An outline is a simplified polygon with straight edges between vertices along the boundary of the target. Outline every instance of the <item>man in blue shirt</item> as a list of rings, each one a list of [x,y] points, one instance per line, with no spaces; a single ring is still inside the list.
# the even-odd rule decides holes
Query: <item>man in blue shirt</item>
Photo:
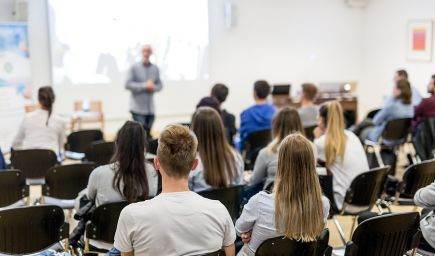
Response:
[[[240,150],[243,146],[245,141],[249,135],[254,132],[262,130],[271,129],[272,119],[277,109],[272,105],[267,103],[267,98],[270,93],[271,87],[267,82],[263,80],[259,80],[254,83],[254,94],[255,104],[241,113],[240,140]]]
[[[421,102],[423,98],[420,93],[418,89],[415,86],[411,85],[412,96],[411,101],[412,106],[417,106]],[[395,74],[393,80],[395,85],[399,80],[408,80],[409,82],[409,76],[407,71],[402,69],[403,70],[397,70]],[[386,106],[392,104],[395,99],[395,95],[390,95],[385,99],[384,106]]]
[[[0,149],[0,170],[2,169],[6,169],[6,164],[3,154],[1,150],[1,147]]]

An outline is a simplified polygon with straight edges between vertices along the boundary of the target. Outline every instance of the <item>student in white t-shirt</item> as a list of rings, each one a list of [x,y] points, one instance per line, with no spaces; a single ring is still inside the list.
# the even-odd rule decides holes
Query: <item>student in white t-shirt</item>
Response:
[[[53,106],[55,99],[55,94],[51,86],[40,87],[38,91],[38,99],[40,108],[26,115],[22,122],[12,143],[12,147],[14,150],[29,149],[47,149],[59,154],[63,147],[65,135],[65,123],[57,116],[52,114],[53,110]]]
[[[340,210],[342,206],[347,189],[349,188],[353,179],[361,173],[369,171],[369,167],[366,155],[363,147],[358,137],[352,132],[345,130],[344,117],[342,107],[338,101],[331,101],[322,105],[319,110],[318,126],[314,133],[316,138],[314,144],[316,145],[319,159],[325,162],[326,168],[330,170],[333,176],[333,186],[335,203]]]
[[[122,255],[163,255],[167,256],[174,255],[202,255],[224,249],[227,256],[235,256],[234,242],[236,237],[232,220],[226,208],[218,201],[206,199],[193,192],[189,191],[188,184],[188,177],[191,170],[195,168],[199,161],[195,159],[198,142],[194,134],[186,127],[179,125],[175,125],[167,128],[163,131],[159,140],[159,145],[155,162],[156,169],[162,174],[162,193],[150,200],[132,204],[123,209],[120,216],[115,237],[114,247],[120,251]]]

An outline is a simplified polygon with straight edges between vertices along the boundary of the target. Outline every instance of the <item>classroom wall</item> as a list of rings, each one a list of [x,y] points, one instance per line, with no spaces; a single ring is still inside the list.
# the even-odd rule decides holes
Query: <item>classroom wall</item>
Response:
[[[355,9],[347,7],[343,0],[275,0],[271,1],[257,0],[234,0],[235,24],[231,29],[226,26],[224,20],[224,3],[232,0],[209,0],[210,38],[210,81],[165,82],[165,89],[156,95],[157,117],[155,128],[159,129],[174,121],[188,121],[199,99],[208,93],[213,82],[225,82],[230,88],[230,95],[225,105],[227,109],[237,114],[252,103],[252,83],[257,79],[266,79],[272,83],[292,83],[294,92],[298,90],[301,83],[307,81],[313,82],[349,80],[359,81],[360,114],[378,105],[391,87],[391,81],[394,70],[403,67],[409,69],[412,81],[422,89],[426,77],[433,72],[433,62],[422,64],[406,62],[405,50],[406,42],[406,23],[408,19],[435,18],[431,12],[435,4],[432,0],[372,0],[366,9]],[[100,99],[104,101],[104,110],[109,124],[113,122],[115,131],[120,123],[129,118],[128,107],[128,92],[124,90],[122,83],[111,85],[77,86],[59,86],[55,88],[58,96],[56,106],[58,112],[67,113],[71,111],[73,101],[81,98]],[[35,87],[50,83],[50,67],[46,0],[30,0],[29,5],[29,27],[30,47],[33,71],[32,76]],[[11,6],[12,0],[0,0],[0,7]],[[3,18],[4,8],[0,8],[0,17]]]
[[[405,68],[409,74],[411,83],[418,88],[423,95],[426,91],[426,87],[432,74],[435,74],[435,55],[433,51],[431,62],[417,62],[407,60],[406,52],[407,42],[407,24],[409,20],[419,20],[428,19],[435,22],[435,1],[429,0],[378,0],[371,1],[365,11],[363,26],[363,60],[364,74],[362,78],[359,97],[360,99],[360,108],[364,110],[374,108],[381,104],[385,95],[390,94],[393,85],[392,81],[394,73],[397,69]],[[435,52],[435,40],[432,47]]]

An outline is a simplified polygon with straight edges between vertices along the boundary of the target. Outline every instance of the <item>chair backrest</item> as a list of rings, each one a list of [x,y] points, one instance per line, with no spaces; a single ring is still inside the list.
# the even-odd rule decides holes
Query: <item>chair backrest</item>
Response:
[[[80,163],[76,164],[56,166],[51,168],[47,171],[45,178],[45,184],[43,185],[42,192],[43,195],[67,200],[74,199],[77,197],[78,193],[87,187],[89,176],[96,166],[94,163]]]
[[[410,118],[399,118],[401,119],[396,119],[388,121],[382,133],[382,139],[387,140],[405,140],[410,131],[410,128],[412,119]]]
[[[224,256],[226,255],[224,250],[222,249],[219,250],[211,253],[209,253],[202,256]]]
[[[85,159],[88,161],[94,162],[97,166],[109,164],[115,150],[115,147],[114,142],[94,141],[96,142],[91,142],[91,143],[85,151]]]
[[[414,212],[410,213],[390,214],[371,218],[362,222],[353,233],[352,240],[346,247],[346,256],[358,256],[362,255],[381,256],[400,256],[417,245],[419,239],[420,231],[418,231],[420,218],[418,212]]]
[[[311,242],[299,242],[295,240],[291,240],[287,238],[282,236],[269,239],[265,240],[257,249],[255,255],[258,256],[279,256],[283,255],[290,256],[297,256],[301,255],[308,256],[323,256],[328,249],[329,235],[329,229],[324,229],[319,237],[317,241]]]
[[[69,232],[69,228],[68,224],[64,222],[65,218],[63,210],[60,207],[51,205],[42,205],[37,206],[14,208],[0,211],[0,252],[12,254],[27,254],[37,252],[45,249],[59,241],[68,238]]]
[[[346,193],[343,210],[347,210],[345,208],[349,206],[358,207],[363,211],[369,210],[375,205],[376,201],[380,196],[383,190],[384,185],[387,174],[390,167],[386,166],[387,167],[375,168],[370,170],[370,171],[362,173],[355,177]]]
[[[125,201],[119,202],[105,204],[98,207],[95,210],[92,214],[90,220],[86,227],[86,238],[101,241],[108,243],[113,243],[119,217],[121,212],[124,207],[129,204]]]
[[[71,132],[73,133],[69,134],[67,138],[67,142],[65,146],[65,150],[75,152],[81,153],[85,153],[86,150],[92,142],[98,141],[102,141],[103,139],[103,132],[100,130],[80,130],[82,131]]]
[[[335,202],[333,187],[333,176],[331,175],[318,175],[319,179],[319,182],[322,190],[322,194],[329,199],[330,203],[330,215],[334,215],[340,212]]]
[[[151,154],[156,155],[157,153],[158,143],[158,139],[154,139],[154,140],[149,141],[147,147],[147,152]]]
[[[58,163],[56,154],[52,150],[38,149],[30,149],[28,150],[16,150],[12,151],[11,158],[11,164],[14,169],[20,170],[24,174],[25,178],[43,178],[45,175],[48,169],[54,166]]]
[[[248,136],[244,146],[244,148],[249,156],[249,158],[252,164],[254,164],[260,150],[265,147],[271,142],[272,138],[271,131],[270,129],[265,129],[267,130],[262,130],[250,133]]]
[[[310,141],[314,141],[315,136],[314,135],[314,131],[317,126],[316,125],[312,126],[304,127],[305,137],[309,139]]]
[[[102,101],[96,100],[98,101],[89,101],[89,108],[85,111],[96,112],[102,113]],[[83,111],[86,109],[83,109],[83,101],[75,101],[74,104],[74,111]]]
[[[29,188],[26,184],[25,178],[21,171],[17,170],[0,170],[0,208],[8,206],[28,196],[29,196]]]
[[[413,197],[418,190],[434,182],[435,178],[435,159],[431,159],[433,160],[428,160],[409,166],[405,171],[401,185],[400,189],[401,197],[413,198]]]
[[[366,118],[369,119],[373,119],[376,114],[381,110],[379,109],[374,109],[370,111],[367,113],[367,114]]]
[[[243,186],[233,186],[233,187],[218,189],[209,190],[198,192],[198,194],[206,198],[214,200],[218,200],[227,208],[229,213],[233,220],[237,219],[239,215],[241,202],[242,198]]]

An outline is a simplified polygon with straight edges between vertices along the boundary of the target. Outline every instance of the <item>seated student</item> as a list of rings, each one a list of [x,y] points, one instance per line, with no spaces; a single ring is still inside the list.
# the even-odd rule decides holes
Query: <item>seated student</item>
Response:
[[[211,96],[207,96],[200,99],[199,103],[196,105],[196,109],[200,108],[201,107],[208,107],[212,108],[218,112],[221,117],[222,113],[220,108],[220,104],[218,100],[215,97]]]
[[[387,122],[391,120],[402,118],[412,118],[414,114],[414,109],[411,103],[411,98],[412,94],[410,85],[407,80],[398,80],[396,86],[394,87],[393,94],[395,98],[389,104],[384,106],[374,117],[372,121],[375,126],[370,126],[364,129],[361,133],[360,137],[362,142],[367,139],[374,142],[378,141]],[[394,142],[384,141],[385,144],[394,144]]]
[[[218,201],[206,199],[193,192],[189,191],[188,184],[188,176],[191,170],[195,169],[198,162],[196,158],[198,142],[194,134],[186,127],[179,125],[168,126],[162,133],[159,142],[155,165],[162,177],[162,193],[150,200],[132,204],[123,209],[119,219],[115,237],[115,248],[121,251],[123,255],[163,255],[167,256],[176,255],[202,255],[224,249],[227,256],[235,255],[234,242],[236,237],[232,220],[226,208]]]
[[[115,142],[115,152],[112,161],[113,163],[96,168],[90,175],[87,190],[87,195],[89,200],[94,201],[97,207],[105,203],[116,202],[126,200],[131,203],[148,199],[146,198],[156,196],[158,184],[158,175],[153,166],[145,161],[145,157],[146,133],[143,127],[139,122],[131,121],[127,121],[118,132]],[[97,241],[91,240],[91,244],[97,248],[106,249],[110,249],[113,245]]]
[[[259,80],[254,83],[254,93],[255,105],[247,109],[241,113],[240,138],[240,144],[239,149],[243,148],[245,140],[247,139],[248,135],[254,132],[262,130],[271,129],[272,119],[276,109],[273,105],[267,103],[267,98],[270,92],[270,86],[267,82],[263,80]]]
[[[303,127],[306,127],[315,126],[317,122],[318,106],[314,104],[314,101],[317,95],[317,87],[313,84],[307,83],[303,83],[302,86],[301,103],[301,107],[298,109],[299,115],[302,121]]]
[[[413,131],[415,132],[419,124],[427,118],[435,117],[435,74],[433,74],[431,79],[428,85],[427,90],[428,92],[431,96],[427,98],[422,100],[421,103],[416,106],[415,109],[414,117],[412,125]]]
[[[235,123],[235,116],[224,109],[223,110],[222,105],[225,101],[228,95],[229,91],[228,87],[225,85],[220,83],[216,83],[213,87],[211,91],[211,96],[215,97],[218,100],[221,111],[222,116],[225,129],[228,140],[231,145],[234,145],[233,140],[233,138],[237,131]]]
[[[431,253],[435,253],[435,215],[433,210],[435,206],[435,181],[433,183],[423,188],[419,189],[416,193],[414,197],[414,201],[416,205],[422,207],[426,208],[430,211],[425,215],[422,213],[420,224],[420,228],[422,232],[423,238],[420,244],[419,248]]]
[[[241,237],[245,244],[238,255],[254,255],[258,247],[267,239],[283,235],[291,239],[306,242],[315,241],[325,227],[330,207],[328,199],[322,195],[321,189],[316,171],[315,159],[312,145],[309,140],[300,134],[293,134],[286,137],[281,143],[279,150],[277,173],[274,190],[271,195],[263,191],[252,197],[244,207],[241,216],[236,222],[236,231]]]
[[[230,146],[225,137],[222,120],[219,115],[214,109],[207,107],[200,107],[194,114],[192,120],[192,129],[198,139],[198,164],[189,175],[189,188],[193,191],[201,191],[216,188],[223,188],[235,185],[244,185],[243,177],[244,165],[243,160],[240,154]]]
[[[315,130],[315,139],[314,143],[316,146],[319,159],[325,162],[326,168],[333,174],[333,185],[335,202],[338,208],[342,208],[343,203],[346,192],[354,178],[361,173],[369,170],[367,158],[363,147],[357,136],[352,132],[345,130],[345,125],[342,107],[338,101],[329,101],[322,105],[319,110],[318,126]]]
[[[418,89],[414,86],[410,85],[410,89],[412,93],[411,103],[412,107],[417,105],[421,102],[423,98],[420,93]],[[394,85],[396,85],[398,81],[402,80],[406,80],[409,81],[409,77],[407,71],[402,69],[403,70],[397,70],[393,78]],[[384,106],[390,105],[395,99],[396,97],[393,92],[393,94],[387,97],[384,103]]]
[[[38,93],[38,99],[40,108],[31,113],[27,114],[23,120],[12,143],[12,147],[14,150],[27,149],[46,149],[51,150],[59,155],[63,148],[65,136],[65,123],[60,120],[57,116],[52,115],[53,109],[53,104],[55,100],[55,95],[53,89],[49,86],[39,88]]]
[[[267,147],[260,150],[254,166],[254,169],[249,181],[250,185],[255,185],[264,181],[264,189],[275,180],[276,171],[278,162],[278,150],[282,140],[290,134],[294,132],[305,133],[298,113],[294,108],[286,107],[277,112],[277,113],[273,119],[272,126],[272,134],[273,140]]]

